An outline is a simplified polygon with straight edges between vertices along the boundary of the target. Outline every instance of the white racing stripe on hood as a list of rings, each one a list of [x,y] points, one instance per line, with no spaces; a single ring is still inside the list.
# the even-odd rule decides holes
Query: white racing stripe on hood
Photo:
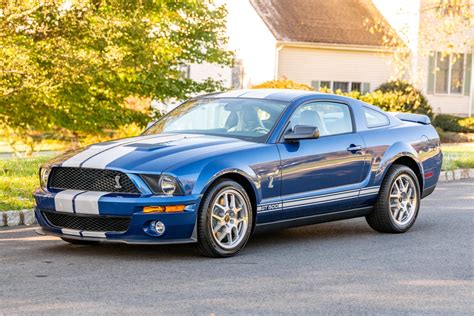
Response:
[[[81,167],[86,168],[94,168],[103,169],[109,164],[113,161],[122,157],[134,151],[137,148],[131,147],[119,146],[121,147],[116,147],[99,154],[91,158],[83,163]]]
[[[90,214],[99,215],[99,199],[110,192],[103,192],[89,191],[81,194],[76,197],[74,201],[75,205],[75,209],[76,213],[83,214]]]
[[[80,164],[92,157],[102,152],[111,148],[119,146],[127,143],[132,141],[129,139],[120,141],[116,141],[110,144],[98,145],[93,145],[81,152],[68,159],[62,163],[62,166],[67,167],[80,167]]]
[[[129,140],[118,145],[117,144],[104,146],[97,146],[97,148],[92,148],[93,146],[85,151],[71,158],[64,163],[63,166],[80,166],[86,168],[95,168],[102,169],[112,162],[136,150],[135,144],[150,145],[155,145],[167,143],[167,142],[180,140],[186,138],[197,137],[197,135],[179,135],[166,135],[164,136],[156,135],[149,137],[145,137],[142,139],[137,138],[133,141]]]
[[[58,212],[65,212],[72,213],[74,212],[73,201],[74,197],[79,194],[80,194],[85,191],[75,190],[65,190],[55,194],[54,198],[55,210]]]

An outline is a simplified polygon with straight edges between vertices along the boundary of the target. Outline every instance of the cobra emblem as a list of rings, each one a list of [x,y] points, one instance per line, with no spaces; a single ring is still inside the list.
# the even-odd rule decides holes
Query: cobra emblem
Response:
[[[121,177],[122,176],[118,175],[114,177],[115,181],[115,185],[114,188],[119,189],[123,188],[122,187],[120,183],[120,179]]]

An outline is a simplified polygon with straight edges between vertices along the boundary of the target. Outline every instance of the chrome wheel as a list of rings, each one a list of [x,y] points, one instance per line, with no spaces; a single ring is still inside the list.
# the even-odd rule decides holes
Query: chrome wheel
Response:
[[[213,239],[218,245],[224,249],[231,249],[240,243],[245,236],[248,229],[248,207],[243,196],[237,190],[231,189],[226,189],[219,194],[214,200],[211,209],[210,225],[212,232]]]
[[[418,200],[416,187],[413,179],[409,176],[405,174],[400,174],[393,183],[390,192],[390,214],[395,223],[401,226],[408,224],[413,218],[416,213]]]

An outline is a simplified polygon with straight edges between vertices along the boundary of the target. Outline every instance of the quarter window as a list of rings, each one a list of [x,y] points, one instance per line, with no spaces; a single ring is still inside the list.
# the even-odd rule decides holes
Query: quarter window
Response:
[[[318,128],[321,136],[325,136],[349,133],[353,131],[350,108],[345,104],[332,102],[319,101],[321,102],[315,102],[302,105],[295,110],[290,120],[290,129],[297,125],[301,125],[314,126]]]
[[[378,111],[368,108],[364,107],[365,116],[367,124],[369,128],[385,126],[389,124],[389,120],[387,116],[384,114]]]

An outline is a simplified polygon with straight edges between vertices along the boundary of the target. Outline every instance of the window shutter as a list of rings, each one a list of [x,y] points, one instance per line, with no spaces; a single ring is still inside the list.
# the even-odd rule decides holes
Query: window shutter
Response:
[[[428,68],[428,80],[427,93],[430,94],[434,94],[435,76],[434,72],[435,70],[435,54],[434,52],[431,56],[431,53],[429,57]]]
[[[319,91],[320,87],[320,81],[318,80],[315,80],[311,81],[311,86],[317,91]]]
[[[364,82],[362,85],[362,93],[366,93],[370,92],[370,83]]]
[[[471,83],[472,65],[472,54],[466,54],[465,72],[464,89],[464,95],[469,96],[470,94]]]

